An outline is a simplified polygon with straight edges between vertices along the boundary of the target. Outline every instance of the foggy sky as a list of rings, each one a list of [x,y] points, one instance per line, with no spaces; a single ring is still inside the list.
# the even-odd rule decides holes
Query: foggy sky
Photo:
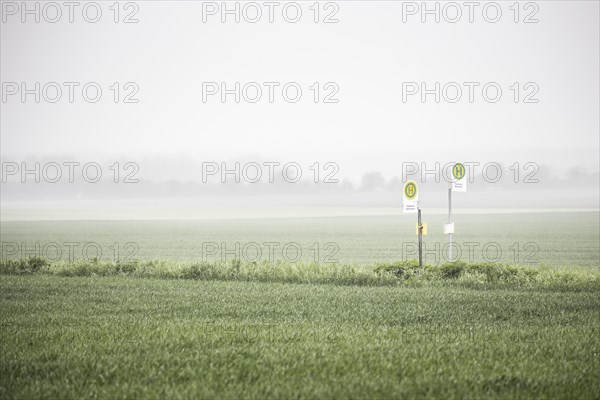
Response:
[[[218,14],[202,24],[202,2],[139,2],[138,24],[113,24],[105,2],[103,19],[97,24],[86,23],[75,13],[75,23],[22,23],[12,15],[1,27],[1,78],[3,82],[99,82],[104,89],[102,100],[95,104],[61,101],[57,104],[21,102],[12,98],[2,104],[1,143],[3,156],[75,155],[85,157],[101,155],[186,155],[198,159],[230,159],[254,154],[263,158],[324,159],[341,162],[350,176],[374,169],[392,173],[399,161],[420,161],[457,159],[526,160],[571,167],[579,164],[598,171],[599,49],[598,2],[539,2],[538,24],[514,23],[506,2],[502,19],[496,24],[486,23],[476,11],[474,24],[463,19],[457,23],[420,23],[418,14],[403,24],[401,2],[339,2],[338,24],[315,24],[307,13],[298,24],[287,23],[276,13],[276,23],[220,23]],[[498,82],[504,90],[502,100],[495,104],[461,101],[456,104],[414,101],[401,103],[402,82],[468,82]],[[237,82],[298,82],[304,89],[302,100],[294,104],[262,101],[256,104],[213,101],[202,103],[202,82]],[[337,104],[313,104],[308,87],[314,82],[336,82],[340,88]],[[115,82],[137,82],[139,104],[113,104],[108,86]],[[514,82],[539,84],[538,104],[515,104],[508,88]],[[306,13],[310,3],[301,3]]]

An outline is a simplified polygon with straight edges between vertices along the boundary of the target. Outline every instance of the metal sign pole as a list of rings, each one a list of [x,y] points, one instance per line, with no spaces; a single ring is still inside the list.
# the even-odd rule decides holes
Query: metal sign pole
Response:
[[[450,225],[452,221],[451,219],[452,217],[452,199],[451,201],[452,195],[451,197],[452,191],[452,184],[450,184],[450,186],[448,190],[448,225]],[[448,253],[449,261],[453,260],[452,239],[452,233],[448,233]]]
[[[421,220],[421,210],[422,209],[418,208],[418,241],[419,261],[419,267],[422,271],[423,264],[422,266],[422,234],[423,228]]]

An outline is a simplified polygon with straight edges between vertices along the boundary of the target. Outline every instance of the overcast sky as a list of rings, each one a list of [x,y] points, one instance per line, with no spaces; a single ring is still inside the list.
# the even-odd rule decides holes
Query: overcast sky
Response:
[[[31,95],[22,103],[18,93],[1,102],[1,153],[12,160],[24,157],[174,157],[219,161],[239,158],[338,162],[341,176],[355,177],[373,169],[396,176],[401,161],[495,160],[504,162],[532,161],[565,169],[580,165],[595,173],[599,168],[599,1],[538,1],[539,10],[521,8],[517,24],[509,2],[501,2],[502,16],[498,24],[484,21],[481,6],[474,11],[475,22],[469,24],[466,7],[459,23],[420,21],[420,14],[403,16],[403,2],[338,1],[337,24],[313,23],[312,2],[300,2],[303,13],[299,23],[286,23],[280,7],[274,10],[275,23],[269,23],[266,6],[259,22],[220,23],[220,14],[208,16],[203,24],[202,2],[138,2],[137,24],[114,23],[110,2],[101,2],[103,14],[98,24],[84,22],[80,9],[75,9],[75,23],[69,23],[65,14],[58,23],[20,21],[20,15],[4,10],[1,28],[1,82],[25,82],[32,88],[34,82],[97,82],[104,91],[99,103],[86,103],[77,87],[73,104],[67,101],[67,87],[58,103],[34,102]],[[217,94],[202,102],[202,82],[226,82],[229,88],[236,82],[279,82],[273,103],[268,102],[266,86],[259,103],[234,102],[232,96],[223,104]],[[426,82],[431,89],[436,82],[480,82],[470,104],[466,86],[458,103],[434,102],[431,94],[423,104],[418,94],[402,102],[403,82]],[[127,81],[138,84],[137,104],[114,103],[110,86],[119,81],[121,97],[132,90],[122,87]],[[297,82],[304,92],[298,103],[288,103],[282,98],[281,87],[288,82]],[[487,103],[480,89],[488,82],[496,82],[504,90],[498,103]],[[337,103],[322,103],[323,97],[336,86],[323,87],[328,81],[338,85]],[[320,101],[314,104],[311,84],[320,82]],[[337,10],[321,2],[320,19]],[[525,96],[536,90],[537,103],[523,103]],[[514,103],[513,83],[519,82],[520,102]],[[526,24],[521,21],[530,14],[540,22]],[[135,9],[120,9],[120,20]]]

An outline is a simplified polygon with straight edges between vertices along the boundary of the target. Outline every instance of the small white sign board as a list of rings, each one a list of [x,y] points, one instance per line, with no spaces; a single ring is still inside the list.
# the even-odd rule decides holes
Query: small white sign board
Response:
[[[454,224],[453,222],[451,223],[445,223],[444,226],[444,234],[454,234]]]

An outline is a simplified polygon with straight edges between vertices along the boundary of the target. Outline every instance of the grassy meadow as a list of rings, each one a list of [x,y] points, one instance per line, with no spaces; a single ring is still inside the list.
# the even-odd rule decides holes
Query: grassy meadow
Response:
[[[69,259],[68,243],[74,243],[72,247],[75,258],[84,258],[83,249],[86,243],[94,242],[100,250],[100,259],[116,261],[121,259],[230,261],[234,259],[256,259],[260,261],[286,260],[284,245],[295,244],[288,249],[287,260],[296,259],[296,242],[300,248],[300,261],[323,263],[336,262],[360,264],[416,259],[415,215],[395,216],[251,219],[239,220],[53,221],[3,221],[0,227],[3,258],[21,258],[21,250],[33,249],[36,255],[42,255],[44,245],[58,243],[61,253],[57,258],[55,249],[48,248],[48,258]],[[460,262],[496,262],[540,266],[583,266],[598,267],[600,263],[600,212],[572,212],[568,213],[496,214],[459,214],[454,217],[456,229],[454,240],[462,252]],[[428,225],[428,234],[425,238],[425,261],[434,264],[445,263],[447,238],[441,231],[446,216],[424,214],[423,219]],[[8,253],[7,243],[16,244],[16,251]],[[88,259],[97,255],[92,247]],[[244,246],[248,246],[247,257],[243,253]],[[266,243],[273,243],[271,252]],[[215,252],[212,247],[213,243],[219,247]]]
[[[598,289],[563,291],[498,289],[476,290],[459,286],[385,287],[315,284],[149,279],[125,277],[64,277],[34,274],[19,276],[2,275],[0,297],[2,308],[1,398],[422,398],[598,398],[600,361],[599,302]]]
[[[291,220],[189,221],[88,221],[2,222],[3,256],[0,265],[0,399],[55,398],[395,398],[558,398],[599,399],[600,395],[600,281],[598,213],[457,216],[466,235],[456,235],[455,241],[495,242],[508,251],[514,242],[539,244],[536,263],[514,262],[513,253],[494,263],[480,258],[450,263],[429,258],[422,270],[413,258],[400,255],[399,243],[413,240],[414,221],[384,217],[358,217]],[[226,260],[199,257],[203,241],[229,244],[270,241],[299,243],[305,255],[298,263],[263,258],[253,262],[230,254]],[[35,250],[35,243],[85,243],[89,240],[108,252],[102,258],[49,259],[5,254],[14,250],[5,243],[24,243]],[[340,263],[312,259],[311,244],[336,242]],[[135,241],[139,249],[133,258],[111,258],[110,244]],[[425,219],[430,225],[427,242],[447,240],[430,227],[443,223],[443,216]]]

